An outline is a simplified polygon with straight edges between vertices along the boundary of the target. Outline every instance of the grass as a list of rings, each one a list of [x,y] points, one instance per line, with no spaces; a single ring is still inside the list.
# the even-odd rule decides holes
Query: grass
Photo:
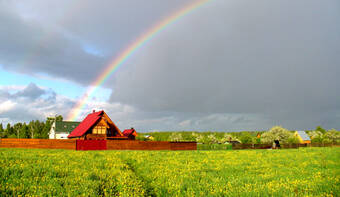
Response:
[[[117,196],[336,196],[340,194],[340,148],[309,148],[274,150],[251,150],[229,151],[219,150],[205,151],[82,151],[28,149],[9,149],[1,148],[0,153],[0,196],[27,195],[50,196],[75,196],[79,195],[94,196],[100,195]]]

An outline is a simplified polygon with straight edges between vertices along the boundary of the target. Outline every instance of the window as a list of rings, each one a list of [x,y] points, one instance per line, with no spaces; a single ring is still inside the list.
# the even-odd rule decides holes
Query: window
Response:
[[[106,127],[104,126],[95,126],[93,129],[93,134],[106,134]]]

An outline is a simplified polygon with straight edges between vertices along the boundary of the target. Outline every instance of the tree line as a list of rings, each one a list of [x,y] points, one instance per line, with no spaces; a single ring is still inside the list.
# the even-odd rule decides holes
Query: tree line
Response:
[[[4,124],[0,123],[0,137],[3,138],[27,138],[48,139],[51,126],[54,120],[61,121],[63,120],[63,118],[60,114],[59,116],[53,117],[48,117],[45,121],[33,120],[28,123],[24,122],[25,123],[17,123],[11,125],[9,122],[7,125],[2,125]]]
[[[280,126],[275,126],[267,131],[253,131],[231,132],[189,132],[185,131],[179,132],[152,132],[140,134],[137,137],[137,139],[142,140],[167,141],[195,141],[199,143],[206,144],[226,144],[230,143],[235,142],[246,144],[262,144],[273,143],[274,140],[278,140],[282,143],[299,143],[298,137],[294,136],[295,131],[291,131]],[[306,132],[311,139],[311,143],[340,143],[340,132],[335,129],[326,130],[319,126],[312,130],[307,130]]]

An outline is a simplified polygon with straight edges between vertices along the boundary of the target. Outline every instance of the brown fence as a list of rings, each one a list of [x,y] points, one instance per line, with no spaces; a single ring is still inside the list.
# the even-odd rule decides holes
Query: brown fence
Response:
[[[157,141],[149,141],[127,140],[107,140],[106,142],[107,150],[197,150],[197,142],[179,142]],[[76,150],[77,145],[75,140],[65,139],[61,140],[55,139],[10,139],[6,138],[4,139],[0,139],[0,148],[29,148],[52,149],[71,149]]]
[[[76,144],[75,140],[65,139],[60,140],[58,139],[14,139],[6,138],[4,139],[0,139],[0,147],[13,148],[31,148],[50,149],[71,149],[75,150],[76,148]]]
[[[110,150],[197,150],[197,143],[195,142],[178,142],[158,141],[148,141],[128,140],[108,140],[107,143],[107,149]]]

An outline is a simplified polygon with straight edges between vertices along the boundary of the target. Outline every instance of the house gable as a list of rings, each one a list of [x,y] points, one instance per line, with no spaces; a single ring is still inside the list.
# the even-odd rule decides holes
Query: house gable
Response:
[[[298,137],[298,138],[301,144],[302,143],[311,143],[311,140],[307,133],[304,131],[296,131],[295,136]]]
[[[99,111],[101,112],[97,112],[89,114],[68,136],[68,138],[76,137],[80,137],[84,135],[87,131],[89,131],[92,127],[100,118],[103,111]]]
[[[68,138],[73,138],[94,139],[106,139],[111,138],[116,139],[118,138],[127,139],[122,133],[120,130],[113,122],[104,111],[100,111],[98,112],[94,112],[90,114],[88,114],[86,118],[74,129],[70,135],[68,135]]]

